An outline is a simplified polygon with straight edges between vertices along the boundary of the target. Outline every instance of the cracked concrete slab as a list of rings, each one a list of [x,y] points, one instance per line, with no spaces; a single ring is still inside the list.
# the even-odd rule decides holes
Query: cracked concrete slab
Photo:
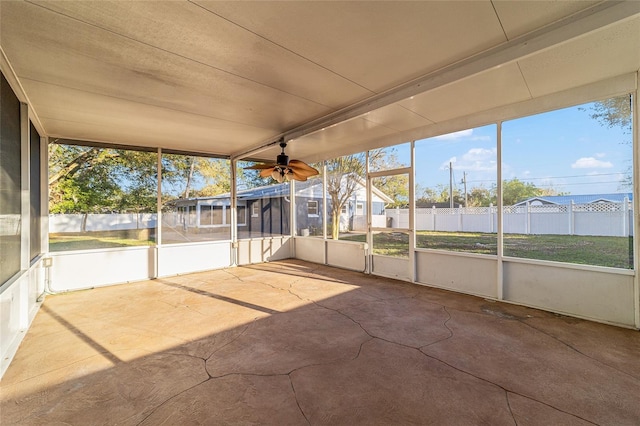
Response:
[[[284,375],[265,376],[247,375],[233,375],[222,378],[211,379],[188,390],[165,402],[139,424],[151,426],[168,425],[200,424],[204,425],[260,424],[267,423],[277,425],[307,425],[306,421],[296,402],[295,394],[288,376]]]
[[[301,369],[291,374],[301,407],[312,424],[469,424],[513,425],[513,419],[508,407],[504,390],[488,382],[455,370],[436,360],[425,356],[416,349],[376,339],[362,345],[362,350],[357,359],[326,365],[314,366]]]
[[[531,309],[296,260],[277,262],[185,275],[47,297],[0,385],[0,424],[5,425],[69,424],[73,425],[286,424],[408,424],[637,425],[640,418],[640,333]]]
[[[504,388],[567,412],[600,424],[635,424],[640,418],[640,406],[638,397],[640,393],[640,380],[623,371],[607,365],[576,350],[562,341],[530,327],[524,322],[498,316],[485,317],[478,314],[453,311],[448,325],[454,334],[451,338],[422,349],[424,353],[437,358],[460,370],[483,378]]]
[[[327,309],[317,308],[282,314],[278,314],[252,324],[248,328],[240,337],[214,353],[207,361],[207,370],[211,376],[218,377],[230,374],[287,374],[294,370],[308,365],[332,363],[336,361],[355,357],[359,350],[360,344],[370,338],[360,326],[341,314]]]

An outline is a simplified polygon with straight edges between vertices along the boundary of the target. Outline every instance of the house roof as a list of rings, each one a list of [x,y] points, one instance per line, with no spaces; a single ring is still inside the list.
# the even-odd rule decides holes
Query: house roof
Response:
[[[532,197],[514,204],[517,205],[523,205],[527,203],[531,203],[535,201],[539,201],[545,204],[567,205],[572,203],[577,204],[586,204],[602,202],[609,202],[618,203],[623,202],[625,198],[631,201],[633,200],[633,195],[630,191],[629,193],[617,193],[595,194],[572,195],[552,196],[544,196]]]
[[[193,1],[100,2],[74,1],[48,2],[3,1],[0,10],[0,67],[22,102],[30,103],[29,114],[41,134],[55,138],[241,157],[251,152],[251,158],[273,160],[280,149],[272,143],[285,136],[289,157],[311,162],[479,126],[501,119],[545,110],[565,101],[567,90],[585,94],[584,103],[602,95],[601,81],[616,80],[604,92],[635,90],[634,74],[640,69],[640,1],[472,1],[337,2]]]

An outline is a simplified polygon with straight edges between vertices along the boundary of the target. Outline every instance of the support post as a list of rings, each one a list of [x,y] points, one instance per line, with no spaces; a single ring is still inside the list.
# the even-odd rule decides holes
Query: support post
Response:
[[[496,285],[497,289],[497,299],[501,301],[504,297],[503,266],[503,245],[504,241],[503,230],[503,217],[504,213],[503,204],[503,192],[502,169],[502,142],[501,138],[502,128],[502,122],[498,122],[496,127],[497,135],[497,209],[497,281]]]
[[[640,253],[640,239],[635,237],[639,228],[640,222],[639,209],[640,211],[640,117],[639,113],[640,105],[640,100],[638,94],[638,73],[636,73],[636,90],[630,97],[630,101],[632,108],[632,122],[633,140],[632,144],[633,156],[633,229],[634,236],[633,241],[633,262],[635,274],[634,275],[634,299],[635,321],[635,327],[640,328],[640,275],[639,271]]]

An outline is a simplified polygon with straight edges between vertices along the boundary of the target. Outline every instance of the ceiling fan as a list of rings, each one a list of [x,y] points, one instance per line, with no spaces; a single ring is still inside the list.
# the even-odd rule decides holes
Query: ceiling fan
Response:
[[[306,181],[310,177],[319,174],[318,170],[299,160],[289,160],[289,158],[284,151],[287,145],[282,138],[279,144],[282,149],[281,154],[278,155],[275,163],[267,164],[258,164],[244,168],[247,169],[261,170],[260,175],[261,177],[265,178],[270,176],[279,183],[281,183],[286,180]]]

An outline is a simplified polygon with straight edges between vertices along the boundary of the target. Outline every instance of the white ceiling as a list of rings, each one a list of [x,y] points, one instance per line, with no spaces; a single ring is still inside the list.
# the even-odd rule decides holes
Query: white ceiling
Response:
[[[581,1],[523,1],[305,2],[212,2],[196,0],[163,2],[51,1],[0,1],[0,44],[44,129],[52,137],[194,151],[233,156],[287,135],[297,135],[287,148],[291,156],[309,161],[357,151],[374,139],[379,146],[394,140],[394,135],[606,79],[640,69],[640,1],[622,4]],[[258,154],[271,157],[277,147]]]

